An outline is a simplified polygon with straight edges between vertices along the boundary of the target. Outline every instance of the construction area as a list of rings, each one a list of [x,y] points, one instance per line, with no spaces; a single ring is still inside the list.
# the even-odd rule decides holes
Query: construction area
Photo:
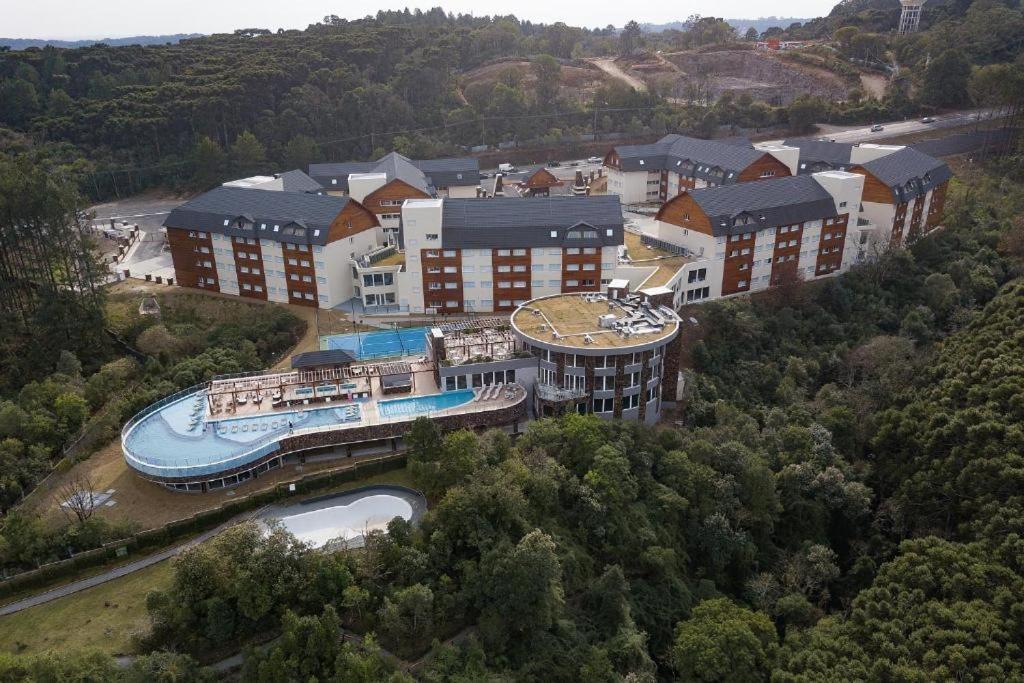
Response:
[[[835,100],[845,100],[850,87],[840,76],[824,68],[795,62],[782,56],[753,50],[724,49],[715,51],[684,51],[648,55],[626,61],[617,59],[617,66],[632,78],[638,78],[648,85],[667,86],[672,99],[680,102],[701,101],[713,101],[727,91],[737,95],[748,94],[755,99],[775,105],[787,105],[800,94],[809,94]]]

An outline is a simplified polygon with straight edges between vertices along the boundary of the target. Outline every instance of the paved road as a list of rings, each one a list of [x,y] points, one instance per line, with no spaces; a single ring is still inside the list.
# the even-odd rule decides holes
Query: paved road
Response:
[[[988,120],[994,111],[987,109],[976,109],[945,114],[936,116],[933,123],[923,123],[918,119],[884,122],[882,131],[872,132],[869,126],[846,127],[820,126],[822,132],[815,135],[802,136],[808,138],[823,138],[843,143],[853,143],[877,141],[882,142],[889,138],[916,133],[968,125],[979,120]]]
[[[258,514],[258,510],[238,515],[213,529],[203,533],[182,544],[90,577],[61,586],[40,594],[0,606],[0,616],[16,613],[110,581],[135,572],[181,554],[186,550],[205,541],[231,526]]]

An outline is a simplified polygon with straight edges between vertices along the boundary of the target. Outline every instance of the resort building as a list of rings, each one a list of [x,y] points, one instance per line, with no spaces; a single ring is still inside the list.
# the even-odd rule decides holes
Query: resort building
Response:
[[[223,183],[223,187],[229,187],[289,192],[300,192],[318,194],[325,194],[326,192],[322,186],[301,170],[293,170],[268,176],[254,176]]]
[[[664,401],[676,401],[681,320],[671,307],[671,291],[631,294],[625,282],[609,285],[607,292],[559,294],[534,299],[517,308],[511,317],[512,330],[524,350],[535,358],[536,370],[532,393],[534,413],[539,417],[574,411],[606,417],[655,422],[660,416]]]
[[[528,414],[527,390],[510,378],[500,386],[439,392],[431,364],[396,360],[377,363],[336,364],[332,357],[297,359],[293,371],[269,371],[265,374],[221,377],[175,394],[151,405],[127,422],[122,431],[122,448],[127,464],[140,476],[174,490],[204,492],[237,485],[288,463],[373,455],[397,451],[416,417],[428,416],[444,430],[499,427],[516,432]]]
[[[389,241],[395,241],[399,227],[401,206],[406,199],[440,197],[476,197],[479,184],[479,164],[475,158],[461,158],[422,160],[412,160],[394,151],[376,161],[315,164],[309,166],[309,175],[332,195],[349,196],[361,203],[376,215]]]
[[[401,292],[401,302],[411,313],[464,313],[510,311],[531,298],[558,293],[600,291],[603,282],[611,279],[623,240],[623,215],[617,196],[584,197],[562,196],[529,200],[509,197],[486,199],[410,199],[403,204],[401,240],[405,258],[406,285]]]
[[[201,195],[174,209],[164,222],[178,285],[264,300],[313,306],[332,307],[356,295],[349,262],[375,249],[379,242],[379,224],[375,215],[354,199],[290,191],[270,192],[258,189],[221,186]]]
[[[607,193],[619,195],[624,204],[659,203],[677,195],[683,190],[728,185],[792,175],[791,165],[795,167],[797,150],[779,145],[766,145],[764,149],[759,149],[746,140],[706,140],[671,134],[652,144],[617,146],[605,154],[604,163],[608,175]]]
[[[857,220],[857,211],[865,179],[856,173],[829,171],[808,175],[799,175],[772,181],[686,191],[665,203],[656,216],[654,244],[677,251],[685,261],[675,263],[677,273],[656,283],[643,281],[644,287],[653,284],[673,290],[673,306],[760,290],[796,279],[808,280],[840,273],[862,257],[862,244],[866,244],[875,226]]]
[[[860,216],[879,227],[876,239],[880,245],[896,247],[908,243],[939,226],[942,216],[948,184],[953,174],[945,163],[912,148],[877,145],[861,145],[853,149],[851,172],[865,177]]]

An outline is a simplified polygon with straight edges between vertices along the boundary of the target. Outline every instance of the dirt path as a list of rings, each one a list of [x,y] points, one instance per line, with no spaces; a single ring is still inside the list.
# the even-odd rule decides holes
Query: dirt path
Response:
[[[596,58],[589,61],[611,77],[624,83],[628,86],[635,89],[639,92],[647,92],[647,86],[643,81],[625,72],[612,58]]]

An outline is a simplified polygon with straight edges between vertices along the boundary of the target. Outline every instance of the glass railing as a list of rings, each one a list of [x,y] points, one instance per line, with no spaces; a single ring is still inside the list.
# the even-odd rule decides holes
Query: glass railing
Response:
[[[423,416],[433,419],[453,415],[511,407],[526,399],[526,389],[517,384],[503,388],[497,397],[502,398],[506,391],[515,392],[509,404],[504,402],[491,408],[491,401],[479,402],[472,399],[459,405],[443,409],[419,411],[415,413],[386,416],[378,414],[374,421],[343,422],[293,429],[285,433],[269,434],[247,445],[248,449],[215,461],[202,458],[180,458],[171,463],[158,462],[131,451],[126,437],[134,426],[164,407],[205,388],[205,383],[175,393],[148,406],[130,419],[122,429],[122,450],[126,460],[133,469],[149,475],[163,478],[178,477],[190,477],[215,474],[253,463],[261,458],[278,450],[281,439],[294,436],[346,430],[360,427],[407,422]],[[220,378],[235,378],[235,374]],[[335,408],[350,404],[337,404]]]

